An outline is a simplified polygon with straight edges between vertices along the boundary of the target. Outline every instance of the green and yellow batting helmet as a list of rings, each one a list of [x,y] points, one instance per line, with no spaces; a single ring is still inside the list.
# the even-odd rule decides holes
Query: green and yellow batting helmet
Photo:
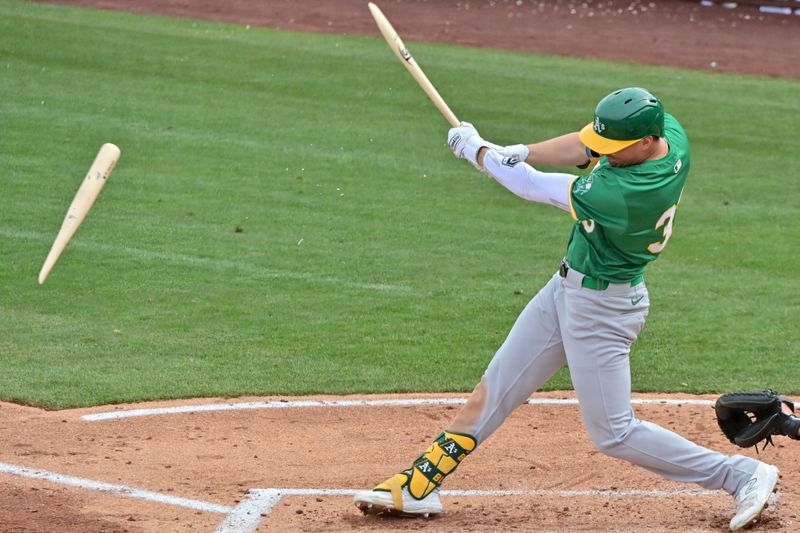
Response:
[[[633,87],[615,91],[601,100],[595,108],[594,121],[583,128],[579,134],[581,142],[591,150],[599,154],[612,154],[650,135],[664,137],[664,113],[663,106],[659,99],[646,90],[638,87]]]

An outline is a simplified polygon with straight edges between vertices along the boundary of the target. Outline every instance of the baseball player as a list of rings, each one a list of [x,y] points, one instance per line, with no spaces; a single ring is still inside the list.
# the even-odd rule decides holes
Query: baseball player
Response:
[[[482,139],[472,124],[464,123],[448,132],[448,144],[456,156],[467,160],[519,197],[564,209],[574,220],[563,262],[549,281],[525,307],[468,400],[449,425],[409,467],[370,490],[358,492],[353,501],[364,513],[424,516],[443,512],[438,490],[445,477],[496,430],[515,408],[523,403],[561,367],[568,365],[586,429],[599,451],[640,466],[672,480],[695,483],[707,489],[723,489],[735,497],[735,513],[729,529],[737,530],[755,523],[779,481],[778,468],[742,455],[728,456],[703,448],[657,425],[635,417],[630,404],[631,389],[629,351],[644,324],[650,303],[643,275],[647,263],[658,258],[668,244],[691,161],[688,140],[678,120],[664,112],[661,101],[643,88],[625,88],[609,94],[596,105],[593,121],[579,131],[534,144],[501,147]],[[587,176],[542,172],[534,166],[583,166],[594,158],[600,159]]]

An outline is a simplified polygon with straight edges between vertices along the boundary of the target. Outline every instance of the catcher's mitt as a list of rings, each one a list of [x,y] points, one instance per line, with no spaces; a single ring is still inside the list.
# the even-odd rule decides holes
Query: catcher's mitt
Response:
[[[715,408],[718,424],[721,429],[731,442],[743,448],[755,446],[762,440],[766,440],[765,445],[772,444],[772,435],[783,435],[798,440],[797,432],[800,427],[800,418],[782,412],[782,404],[787,405],[794,413],[794,405],[792,401],[768,389],[760,392],[728,393],[721,396],[716,401]]]

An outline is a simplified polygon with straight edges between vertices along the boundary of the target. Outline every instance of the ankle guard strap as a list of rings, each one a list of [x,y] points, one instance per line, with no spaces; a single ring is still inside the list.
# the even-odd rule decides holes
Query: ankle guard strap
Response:
[[[468,435],[447,432],[443,432],[431,445],[414,463],[410,471],[410,478],[408,484],[409,492],[415,499],[423,499],[435,489],[440,486],[445,477],[454,471],[460,463],[476,446],[476,442],[474,438]]]

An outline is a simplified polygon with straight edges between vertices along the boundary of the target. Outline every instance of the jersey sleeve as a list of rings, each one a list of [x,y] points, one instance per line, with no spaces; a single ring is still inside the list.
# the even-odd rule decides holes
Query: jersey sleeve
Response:
[[[569,195],[569,210],[575,220],[593,220],[605,228],[616,231],[624,231],[628,224],[628,209],[624,197],[617,184],[617,179],[613,176],[613,172],[608,167],[594,168],[590,174],[579,177],[572,183]]]

